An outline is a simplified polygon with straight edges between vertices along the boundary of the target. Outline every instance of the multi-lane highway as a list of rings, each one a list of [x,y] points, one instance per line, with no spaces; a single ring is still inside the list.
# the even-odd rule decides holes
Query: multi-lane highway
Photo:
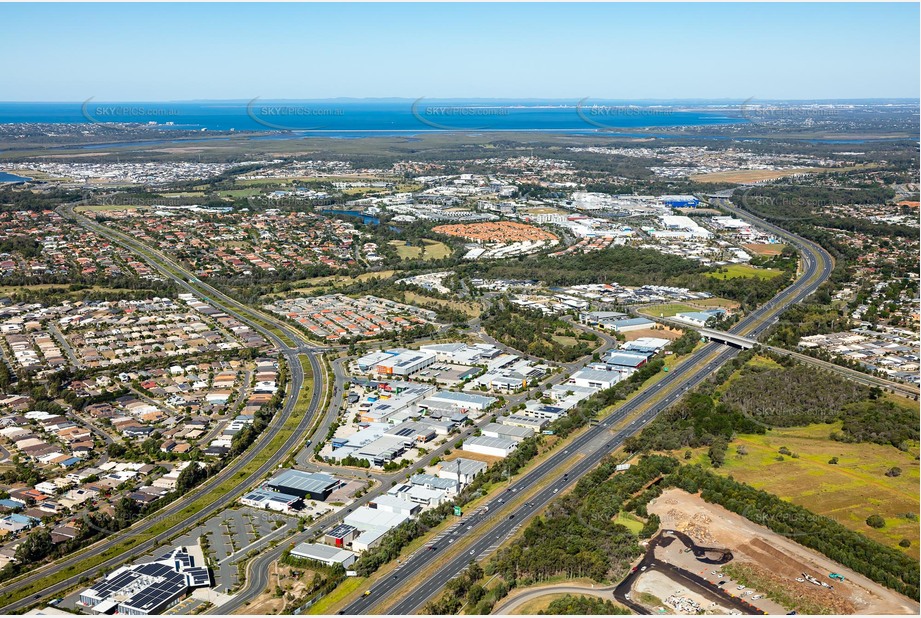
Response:
[[[266,588],[271,564],[280,557],[284,550],[293,543],[297,543],[311,539],[317,532],[327,529],[335,522],[342,517],[345,513],[333,513],[314,522],[311,526],[274,548],[268,549],[252,560],[247,566],[244,587],[228,601],[208,611],[209,614],[228,614],[244,607]],[[463,439],[471,435],[481,426],[489,422],[492,415],[486,415],[480,421],[437,449],[430,452],[426,458],[407,468],[391,474],[378,474],[372,475],[380,484],[351,504],[349,510],[367,503],[390,489],[389,480],[400,478],[418,471],[427,465],[431,457],[441,456],[452,447],[456,439]],[[565,371],[557,374],[540,385],[542,389],[567,379],[569,374],[578,368],[580,362],[574,362],[563,366]],[[527,392],[508,396],[505,408],[509,409],[531,397],[533,393]],[[602,343],[598,349],[598,353],[603,353],[616,345],[616,340],[605,333],[599,333]],[[345,379],[339,363],[332,363],[337,385],[342,385]],[[504,345],[491,339],[483,338],[506,350]],[[323,423],[330,423],[334,417],[331,412]],[[325,435],[325,430],[322,426],[317,435]],[[306,467],[307,462],[302,460],[301,465]],[[508,350],[512,353],[519,353],[513,350]],[[582,326],[574,324],[578,329]]]
[[[516,481],[502,496],[495,496],[486,506],[454,527],[452,537],[464,543],[464,550],[447,559],[441,557],[453,544],[435,543],[434,549],[416,552],[389,577],[379,581],[364,595],[345,608],[344,613],[360,615],[380,605],[388,614],[412,614],[440,591],[447,581],[462,571],[471,560],[483,558],[500,542],[596,465],[605,456],[619,448],[627,437],[640,431],[644,425],[688,391],[698,385],[739,351],[735,349],[710,342],[696,351],[653,386],[643,391],[597,425],[590,428]],[[744,318],[731,329],[732,334],[756,337],[768,329],[785,309],[812,294],[830,275],[833,265],[831,256],[818,245],[734,209],[729,209],[784,238],[802,252],[803,269],[795,282],[780,292],[769,302]],[[536,486],[541,488],[524,503],[512,501],[515,496]],[[612,435],[612,428],[628,419],[630,424]],[[426,573],[424,581],[416,582],[420,573]],[[416,586],[409,588],[410,579]]]
[[[95,223],[73,212],[72,207],[63,207],[62,214],[133,251],[176,282],[180,286],[201,298],[206,298],[265,336],[285,357],[289,371],[290,385],[283,407],[253,445],[243,454],[227,465],[219,474],[150,517],[144,519],[129,528],[110,535],[81,552],[6,583],[0,590],[0,595],[26,592],[25,596],[0,608],[7,613],[23,609],[43,598],[57,596],[88,578],[92,578],[136,555],[142,555],[186,528],[206,519],[235,500],[245,490],[282,462],[303,440],[320,410],[326,388],[323,369],[311,347],[304,337],[285,324],[251,309],[198,280],[169,258],[125,235]],[[285,428],[293,413],[305,379],[300,354],[306,355],[311,367],[314,385],[307,411],[286,438],[281,448],[270,455],[255,471],[240,479],[246,468]],[[173,521],[172,525],[156,536],[132,546],[130,555],[120,553],[88,569],[76,570],[88,557],[112,551],[129,537],[144,534],[165,521]],[[182,511],[205,493],[234,478],[234,489],[216,499],[190,517],[182,517]],[[71,570],[73,574],[56,583],[45,585],[46,576]],[[292,342],[300,342],[291,348],[276,333],[262,326],[266,322],[270,323]]]
[[[465,552],[447,561],[440,559],[444,546],[416,553],[390,577],[377,583],[370,593],[347,607],[347,613],[363,613],[398,590],[406,580],[424,570],[430,574],[423,584],[405,594],[389,611],[396,613],[412,613],[437,593],[447,580],[459,573],[472,558],[485,557],[489,550],[591,468],[686,391],[700,383],[738,351],[712,343],[699,349],[652,387],[642,392],[598,425],[590,428],[523,476],[502,496],[494,497],[487,509],[476,512],[453,530],[458,539],[467,535]],[[99,225],[66,209],[65,214],[141,255],[173,279],[178,285],[212,302],[217,300],[221,307],[268,337],[289,361],[293,387],[284,409],[255,445],[210,482],[214,483],[228,478],[250,461],[263,443],[280,431],[284,420],[290,417],[302,379],[298,353],[308,355],[317,385],[312,394],[310,409],[280,450],[258,470],[239,483],[240,491],[280,462],[306,435],[321,402],[323,372],[314,353],[301,335],[283,323],[234,300],[196,278],[166,256],[128,236]],[[811,294],[831,274],[831,257],[816,245],[759,221],[759,225],[770,229],[799,248],[803,255],[803,271],[797,281],[777,295],[773,300],[745,318],[732,329],[734,334],[756,337],[767,328],[785,308]],[[249,565],[246,593],[220,608],[222,613],[231,612],[262,589],[270,557],[277,552],[268,552]],[[232,491],[185,522],[179,522],[163,533],[133,549],[139,553],[149,550],[154,544],[203,519],[237,497]],[[125,560],[119,556],[40,591],[39,597],[55,595],[100,572]],[[145,520],[126,532],[137,534],[149,529],[161,519],[178,513],[198,491],[169,506],[153,520]],[[27,576],[1,589],[0,593],[21,589],[39,582],[48,569]],[[548,481],[526,503],[510,507],[510,497]],[[55,572],[76,565],[86,557],[85,553],[54,564]],[[123,538],[121,534],[96,544],[93,551],[104,551]],[[25,607],[36,600],[30,596],[1,609],[10,612]],[[611,428],[630,418],[629,425],[612,436]],[[274,332],[261,326],[267,322],[275,326]],[[297,346],[289,347],[278,332]]]

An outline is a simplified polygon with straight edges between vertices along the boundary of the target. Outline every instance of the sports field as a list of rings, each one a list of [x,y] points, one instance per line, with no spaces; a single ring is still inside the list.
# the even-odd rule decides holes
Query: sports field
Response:
[[[396,249],[398,256],[402,259],[416,259],[431,260],[440,259],[449,256],[452,251],[450,247],[439,241],[427,239],[422,239],[423,246],[413,245],[408,245],[404,240],[393,240],[388,243]]]

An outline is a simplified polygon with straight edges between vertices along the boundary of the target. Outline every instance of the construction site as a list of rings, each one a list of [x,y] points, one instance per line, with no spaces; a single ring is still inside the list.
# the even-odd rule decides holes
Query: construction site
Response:
[[[653,611],[659,601],[670,614],[680,609],[665,602],[669,598],[691,598],[706,613],[781,614],[791,612],[817,614],[919,614],[918,602],[886,588],[814,551],[796,543],[795,538],[778,534],[743,517],[679,489],[669,489],[649,504],[648,510],[661,518],[663,532],[649,542],[649,549],[633,578],[624,581],[632,587],[631,601]],[[682,607],[694,609],[694,605],[682,601]],[[645,575],[650,571],[658,572],[654,579]],[[617,591],[625,595],[628,589],[619,587]]]

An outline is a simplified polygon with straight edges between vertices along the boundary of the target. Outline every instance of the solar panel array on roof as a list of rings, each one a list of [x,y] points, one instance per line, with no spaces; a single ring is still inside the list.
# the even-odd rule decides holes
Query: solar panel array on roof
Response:
[[[207,567],[195,567],[193,557],[183,548],[177,548],[161,556],[155,561],[121,568],[94,586],[80,593],[80,601],[100,613],[107,613],[113,610],[125,615],[143,615],[158,614],[178,602],[191,588],[211,586],[211,572]]]
[[[211,576],[210,569],[203,567],[192,567],[184,571],[187,578],[188,585],[191,587],[211,587]]]
[[[144,614],[157,613],[171,602],[186,592],[189,586],[184,574],[176,571],[168,566],[156,562],[137,566],[135,570],[143,575],[136,583],[139,589],[126,600],[119,603],[119,612],[130,614],[135,613]]]

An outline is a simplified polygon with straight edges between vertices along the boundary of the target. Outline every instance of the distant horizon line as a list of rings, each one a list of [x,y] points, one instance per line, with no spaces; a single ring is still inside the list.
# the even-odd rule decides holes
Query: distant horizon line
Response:
[[[622,102],[667,104],[694,103],[737,104],[748,102],[759,103],[877,103],[892,102],[921,103],[921,98],[903,97],[803,98],[720,97],[716,98],[691,97],[687,98],[620,98],[598,97],[563,98],[549,97],[472,97],[458,96],[456,97],[336,97],[314,98],[274,98],[268,97],[215,99],[207,98],[177,99],[99,99],[92,97],[82,100],[0,100],[0,104],[70,104],[81,105],[91,101],[98,103],[249,103],[255,101],[270,102],[410,102],[423,100],[430,101],[514,103],[550,103],[576,105],[583,101],[600,102]]]

